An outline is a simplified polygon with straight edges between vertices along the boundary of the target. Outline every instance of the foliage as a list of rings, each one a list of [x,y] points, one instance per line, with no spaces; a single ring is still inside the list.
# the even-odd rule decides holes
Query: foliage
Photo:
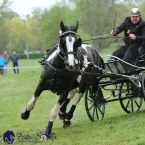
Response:
[[[145,15],[144,11],[145,7],[145,3],[144,1],[140,7],[141,11],[141,16],[145,21]]]
[[[145,4],[144,0],[100,0],[62,0],[58,2],[49,9],[45,9],[35,8],[31,15],[26,16],[25,22],[26,22],[24,27],[24,18],[20,18],[18,14],[9,8],[12,3],[12,0],[4,0],[0,5],[0,50],[2,51],[7,50],[10,54],[14,50],[21,54],[25,49],[32,50],[40,50],[43,52],[48,49],[55,45],[58,41],[57,36],[58,38],[59,25],[61,21],[68,25],[74,25],[79,20],[79,26],[78,33],[83,40],[87,40],[94,36],[98,36],[108,34],[110,33],[111,29],[118,26],[124,19],[127,16],[129,16],[129,12],[132,7],[139,7],[142,12],[142,18],[145,19],[145,13],[143,13],[145,8]],[[102,50],[108,47],[112,44],[112,39],[102,39],[104,40],[99,39],[99,40],[88,41],[89,43],[94,45],[98,50]],[[123,42],[120,38],[118,42]],[[123,33],[119,35],[123,36]],[[115,11],[116,13],[116,18],[115,15]]]
[[[39,8],[34,8],[34,10],[32,12],[32,18],[38,19],[40,22],[43,12],[43,10]]]
[[[32,54],[29,54],[29,59],[42,59],[44,57],[44,53],[36,53]],[[19,54],[20,59],[27,59],[27,55],[25,54]]]
[[[28,46],[29,50],[34,50],[32,49],[41,50],[42,44],[42,40],[41,42],[42,38],[41,25],[39,20],[35,18],[28,18],[29,29],[28,27],[27,30],[28,42]]]
[[[137,6],[135,7],[139,7],[143,4],[141,3],[144,3],[144,0],[123,0],[123,3],[126,5],[130,5],[128,6],[133,5]]]
[[[24,39],[24,30],[22,29],[24,24],[23,23],[23,22],[20,18],[16,17],[10,20],[9,19],[5,22],[5,26],[8,31],[9,35],[9,43],[7,44],[7,48],[5,49],[8,49],[12,51],[14,51],[14,50],[18,52],[23,52],[21,51],[25,49],[23,49]]]
[[[54,7],[51,9],[50,9],[49,13],[44,14],[42,18],[42,24],[41,22],[42,27],[43,39],[43,50],[45,50],[57,44],[58,43],[58,39],[57,38],[59,35],[59,26],[60,22],[64,20],[65,18],[65,14],[67,13],[64,13],[64,10],[65,8],[67,12],[67,8],[65,6],[64,9],[63,9],[58,6],[56,6]]]
[[[1,51],[5,50],[7,45],[9,42],[9,31],[7,29],[4,24],[5,24],[5,20],[6,22],[7,20],[17,16],[17,14],[10,10],[9,6],[13,3],[12,2],[8,0],[3,0],[0,4],[0,49]]]
[[[63,24],[71,25],[75,25],[76,21],[78,21],[78,20],[73,14],[73,10],[72,10],[66,5],[68,4],[64,5],[66,3],[60,3],[60,4],[53,7],[48,11],[50,12],[45,13],[42,17],[42,22],[41,22],[43,37],[43,50],[45,50],[50,48],[58,43],[58,39],[57,39],[59,35],[60,22],[62,21],[65,23]]]
[[[111,16],[113,16],[113,5],[112,5],[114,1],[112,0],[113,1],[102,0],[104,1],[94,0],[80,0],[78,1],[74,0],[70,0],[70,1],[75,3],[76,5],[76,11],[81,12],[79,16],[80,22],[82,27],[85,32],[90,34],[90,36],[94,36],[98,35],[99,36],[103,34],[108,34],[108,33],[113,27],[113,19],[110,19]],[[108,45],[108,42],[110,45],[110,41],[106,40],[102,40],[104,41],[93,41],[93,45],[100,49],[100,50]],[[107,5],[103,5],[105,3]],[[103,6],[102,8],[102,4]]]

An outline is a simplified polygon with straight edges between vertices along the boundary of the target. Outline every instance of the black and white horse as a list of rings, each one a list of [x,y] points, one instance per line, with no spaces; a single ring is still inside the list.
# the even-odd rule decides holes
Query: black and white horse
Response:
[[[96,65],[104,68],[104,64],[102,59],[97,52],[96,49],[89,45],[83,44],[82,43],[81,39],[77,33],[78,25],[78,21],[75,26],[70,26],[64,25],[62,21],[60,24],[60,32],[59,41],[58,45],[55,46],[55,48],[48,52],[46,52],[44,60],[41,63],[43,67],[43,71],[42,71],[40,79],[33,96],[29,103],[28,103],[26,108],[21,114],[21,118],[25,120],[28,119],[31,110],[34,109],[35,104],[42,91],[46,90],[50,90],[55,93],[56,93],[60,96],[59,97],[58,101],[52,109],[50,113],[50,119],[46,128],[41,137],[41,139],[51,139],[51,135],[53,123],[59,112],[59,115],[64,117],[64,126],[70,125],[70,121],[73,116],[73,113],[75,109],[78,102],[79,102],[87,88],[95,83],[99,83],[94,80],[96,80],[96,76],[92,75],[80,75],[75,71],[95,72],[99,72],[97,69],[92,67],[88,65],[88,62],[92,62]],[[73,97],[76,92],[77,92],[74,103],[67,115],[63,116],[66,110],[66,107],[69,102],[69,100]]]

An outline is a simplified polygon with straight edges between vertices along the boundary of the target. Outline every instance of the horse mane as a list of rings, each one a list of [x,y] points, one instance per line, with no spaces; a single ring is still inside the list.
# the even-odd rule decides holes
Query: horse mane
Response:
[[[38,61],[41,65],[45,65],[45,62],[50,55],[55,51],[56,51],[57,47],[58,49],[58,44],[54,45],[56,46],[51,47],[51,48],[46,50],[44,54],[43,60]]]

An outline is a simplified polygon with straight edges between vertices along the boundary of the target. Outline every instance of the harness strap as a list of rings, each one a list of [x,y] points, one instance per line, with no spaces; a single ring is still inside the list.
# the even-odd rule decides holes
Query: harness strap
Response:
[[[80,73],[80,71],[72,70],[70,70],[66,68],[61,68],[61,69],[53,67],[50,63],[51,62],[46,62],[46,65],[42,68],[46,71],[48,71],[46,72],[53,76],[55,75],[56,76],[78,76]]]
[[[67,34],[74,34],[80,37],[76,32],[71,31],[67,31],[63,33],[59,36],[59,38]]]

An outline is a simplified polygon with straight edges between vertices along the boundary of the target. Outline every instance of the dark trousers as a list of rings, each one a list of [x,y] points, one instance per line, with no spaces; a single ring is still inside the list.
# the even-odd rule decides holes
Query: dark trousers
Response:
[[[120,47],[115,51],[112,53],[112,55],[124,60],[125,61],[131,63],[135,61],[137,59],[138,55],[138,51],[140,44],[138,43],[134,44],[133,44],[129,46],[130,45],[124,45]],[[113,60],[113,57],[112,58]]]
[[[3,75],[4,73],[4,67],[2,66],[0,66],[0,74]]]
[[[13,63],[13,69],[14,73],[19,73],[19,67],[18,63]]]

